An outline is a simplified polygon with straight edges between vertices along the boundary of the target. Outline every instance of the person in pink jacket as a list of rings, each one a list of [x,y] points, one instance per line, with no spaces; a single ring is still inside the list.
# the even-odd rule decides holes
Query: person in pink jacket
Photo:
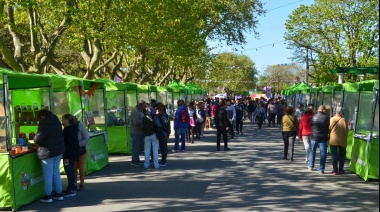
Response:
[[[308,163],[308,161],[310,150],[310,140],[311,130],[311,126],[310,122],[313,115],[313,110],[310,108],[306,108],[306,109],[300,120],[299,125],[299,132],[298,136],[300,141],[303,142],[305,149],[306,153],[306,157],[305,162]]]
[[[215,116],[217,107],[215,102],[212,102],[211,110],[211,114],[212,126],[214,128],[216,127],[215,122],[215,118],[214,120]]]

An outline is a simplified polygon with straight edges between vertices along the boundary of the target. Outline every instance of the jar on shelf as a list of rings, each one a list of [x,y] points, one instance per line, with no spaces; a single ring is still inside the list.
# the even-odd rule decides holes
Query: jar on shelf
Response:
[[[33,109],[36,110],[38,110],[38,104],[36,103],[33,104]]]
[[[22,110],[26,110],[27,108],[27,107],[25,103],[22,103],[21,108]]]

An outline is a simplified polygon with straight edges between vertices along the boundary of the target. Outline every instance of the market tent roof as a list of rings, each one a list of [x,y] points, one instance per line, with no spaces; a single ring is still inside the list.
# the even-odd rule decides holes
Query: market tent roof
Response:
[[[294,88],[290,89],[290,91],[295,92],[299,91],[303,91],[307,90],[306,91],[310,89],[312,87],[310,86],[306,83],[304,82],[302,82],[300,83],[296,86]]]
[[[311,93],[317,93],[318,91],[318,93],[322,91],[322,87],[315,87],[310,89]]]
[[[127,88],[128,91],[134,90],[137,91],[138,89],[138,85],[135,83],[130,82],[127,82],[123,83]]]
[[[163,86],[157,86],[157,91],[160,92],[167,92],[168,91],[167,87]]]
[[[157,92],[157,86],[155,85],[147,85],[149,86],[149,90],[152,92]]]
[[[200,88],[195,84],[189,82],[186,84],[186,88],[187,87],[191,90],[193,94],[201,94],[203,93],[203,89]]]
[[[139,93],[148,93],[149,91],[149,85],[138,85],[140,84],[137,85]]]
[[[335,73],[347,73],[359,75],[362,74],[379,74],[379,67],[339,67],[333,70],[329,70],[330,72]]]
[[[50,87],[50,84],[51,80],[47,77],[42,75],[36,74],[29,74],[20,72],[12,71],[12,70],[0,67],[0,73],[3,75],[8,75],[9,89],[20,89],[35,88],[46,87]],[[0,76],[0,83],[3,84],[4,82],[4,78]]]
[[[328,85],[321,87],[323,88],[323,92],[326,93],[332,93],[333,89],[335,91],[341,91],[343,86],[342,84],[337,84],[333,85]]]
[[[293,83],[291,86],[281,91],[282,96],[283,94],[288,95],[290,94],[288,94],[288,90],[289,90],[297,86],[298,84],[297,83]]]
[[[188,91],[188,89],[183,86],[182,86],[175,81],[172,81],[171,83],[167,85],[168,87],[172,88],[174,92],[180,92],[187,93]]]
[[[357,92],[358,90],[363,91],[372,91],[375,85],[375,83],[378,83],[378,80],[366,80],[366,81],[350,83],[345,83],[344,86],[344,91],[347,92]]]
[[[62,90],[71,89],[75,86],[79,86],[81,81],[82,83],[83,81],[84,89],[85,90],[89,90],[94,83],[98,84],[97,85],[96,89],[101,89],[105,88],[104,83],[102,82],[97,82],[93,80],[90,80],[77,77],[69,75],[62,75],[48,74],[44,74],[44,76],[46,76],[52,81],[52,85],[54,90],[59,89],[64,89]]]
[[[118,83],[112,80],[99,78],[94,81],[105,83],[104,84],[106,88],[106,91],[122,91],[126,89],[126,85],[121,83]]]

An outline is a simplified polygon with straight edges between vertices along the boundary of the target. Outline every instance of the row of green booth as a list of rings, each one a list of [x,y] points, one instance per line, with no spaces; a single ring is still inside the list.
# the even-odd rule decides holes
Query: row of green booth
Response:
[[[90,138],[85,166],[85,173],[88,174],[100,170],[108,165],[108,157],[110,153],[131,154],[131,149],[128,122],[130,112],[139,100],[149,101],[154,99],[167,105],[169,114],[177,108],[176,101],[180,99],[187,101],[204,99],[207,95],[206,91],[193,84],[180,84],[174,81],[166,86],[140,85],[133,83],[118,83],[111,80],[102,79],[88,80],[72,76],[47,74],[42,75],[21,73],[0,67],[0,180],[0,209],[11,209],[15,210],[43,196],[44,194],[43,178],[41,164],[32,145],[33,141],[32,137],[37,131],[38,125],[37,114],[40,109],[49,109],[60,118],[63,115],[68,113],[73,114],[88,127]],[[21,147],[21,141],[26,144]]]
[[[335,115],[335,110],[337,106],[343,107],[344,111],[344,117],[347,122],[349,128],[346,152],[346,159],[350,160],[350,170],[358,175],[366,181],[369,179],[379,179],[379,90],[379,80],[368,80],[359,82],[329,85],[318,87],[311,87],[304,82],[294,84],[280,93],[286,100],[288,105],[295,107],[300,103],[304,105],[311,103],[315,106],[314,110],[320,105],[325,105],[329,114],[331,117]]]

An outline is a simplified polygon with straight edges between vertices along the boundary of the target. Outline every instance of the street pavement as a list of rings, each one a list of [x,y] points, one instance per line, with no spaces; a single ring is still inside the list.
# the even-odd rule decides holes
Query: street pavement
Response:
[[[77,192],[77,196],[67,198],[63,201],[55,201],[51,203],[42,203],[36,201],[19,209],[19,211],[81,211],[85,212],[116,211],[232,211],[320,211],[324,210],[335,211],[379,211],[379,181],[373,181],[365,182],[354,173],[349,172],[349,160],[345,165],[346,175],[332,175],[331,156],[327,160],[325,174],[320,174],[316,171],[309,171],[305,162],[305,156],[303,144],[296,140],[294,162],[282,160],[283,152],[283,145],[280,129],[264,127],[259,133],[256,125],[245,121],[243,130],[244,134],[232,139],[229,144],[231,151],[216,151],[216,130],[205,131],[204,136],[193,144],[186,143],[186,152],[172,153],[174,139],[170,138],[168,161],[168,165],[159,169],[139,167],[130,166],[131,157],[123,155],[110,155],[109,160],[109,166],[86,177],[85,184],[85,190]],[[316,169],[319,163],[319,153],[316,158]],[[66,188],[66,178],[62,175],[64,186]]]

